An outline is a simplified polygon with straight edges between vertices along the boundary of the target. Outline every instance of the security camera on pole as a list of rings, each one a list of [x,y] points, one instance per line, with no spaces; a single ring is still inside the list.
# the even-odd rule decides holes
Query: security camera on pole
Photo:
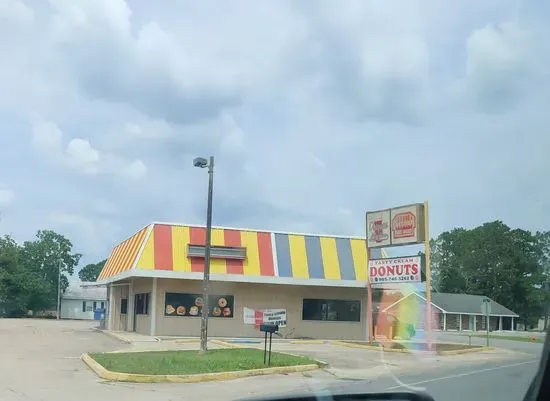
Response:
[[[424,244],[425,257],[426,293],[426,328],[428,345],[431,349],[431,322],[432,318],[431,307],[430,253],[429,239],[428,201],[419,203],[366,213],[366,236],[368,276],[367,285],[368,296],[367,301],[368,342],[373,341],[373,320],[372,287],[378,285],[391,283],[397,286],[404,283],[421,283],[422,260],[418,255],[402,257],[379,259],[370,258],[372,249],[417,244]]]

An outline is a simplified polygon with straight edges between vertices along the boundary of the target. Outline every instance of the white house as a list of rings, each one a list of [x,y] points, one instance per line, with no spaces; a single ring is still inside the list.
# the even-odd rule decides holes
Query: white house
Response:
[[[62,295],[60,317],[63,319],[73,319],[94,320],[94,311],[97,309],[104,309],[106,306],[106,287],[93,287],[85,286],[86,283],[80,283],[68,288],[66,292]]]

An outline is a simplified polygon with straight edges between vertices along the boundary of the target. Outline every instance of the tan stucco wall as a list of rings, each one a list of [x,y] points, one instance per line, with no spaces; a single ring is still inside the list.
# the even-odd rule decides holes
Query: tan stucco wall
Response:
[[[287,310],[287,327],[281,329],[280,333],[290,338],[303,337],[334,339],[348,339],[363,340],[366,336],[366,318],[367,300],[366,289],[350,288],[299,286],[219,282],[211,282],[211,293],[215,295],[234,295],[234,318],[209,318],[209,335],[215,337],[219,336],[238,337],[261,337],[263,333],[258,332],[253,325],[245,325],[243,319],[243,307],[255,309],[270,308],[283,308]],[[200,332],[200,318],[192,317],[164,316],[164,301],[166,292],[202,293],[202,281],[167,279],[157,279],[156,317],[155,336],[198,336]],[[305,298],[356,300],[361,301],[361,322],[302,321],[302,300]],[[134,279],[133,286],[135,293],[152,291],[152,279]],[[136,332],[150,335],[150,316],[141,315],[136,322]]]

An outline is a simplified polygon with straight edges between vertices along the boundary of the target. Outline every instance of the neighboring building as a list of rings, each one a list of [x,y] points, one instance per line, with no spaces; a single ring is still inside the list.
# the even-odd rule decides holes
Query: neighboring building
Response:
[[[91,287],[85,285],[91,283],[81,283],[85,287],[77,286],[70,287],[62,296],[61,300],[60,317],[63,319],[77,319],[94,320],[94,311],[97,309],[104,309],[107,304],[107,291],[105,287]]]
[[[482,301],[485,297],[480,295],[458,294],[432,292],[431,297],[433,329],[445,331],[475,331],[486,330],[486,320],[481,310]],[[423,293],[411,292],[383,310],[406,320],[408,316],[411,320],[406,322],[414,324],[417,330],[424,330],[425,322],[426,297]],[[489,327],[491,331],[502,330],[515,330],[517,314],[491,299],[491,311],[489,319]]]
[[[285,313],[286,327],[280,327],[281,334],[288,337],[299,337],[365,340],[367,329],[366,321],[367,311],[367,258],[364,238],[298,234],[214,227],[212,233],[211,286],[209,332],[210,336],[228,336],[243,337],[262,336],[255,327],[254,311],[262,309],[276,309]],[[107,284],[109,300],[107,326],[110,330],[125,330],[155,336],[198,336],[200,332],[200,317],[206,231],[204,227],[159,223],[152,223],[114,248],[98,278],[98,284]]]

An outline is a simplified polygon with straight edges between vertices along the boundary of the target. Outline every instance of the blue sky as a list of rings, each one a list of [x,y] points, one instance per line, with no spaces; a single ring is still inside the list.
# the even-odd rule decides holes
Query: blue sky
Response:
[[[98,0],[64,1],[3,0],[0,9],[0,232],[25,241],[39,229],[51,228],[69,236],[87,264],[105,258],[112,246],[152,220],[199,223],[205,220],[206,172],[191,167],[194,156],[216,156],[214,224],[291,231],[363,235],[365,211],[430,200],[432,235],[457,226],[470,227],[493,219],[531,230],[549,230],[550,113],[550,94],[549,7],[542,2],[496,0],[449,2],[435,1],[286,1],[258,2]]]

